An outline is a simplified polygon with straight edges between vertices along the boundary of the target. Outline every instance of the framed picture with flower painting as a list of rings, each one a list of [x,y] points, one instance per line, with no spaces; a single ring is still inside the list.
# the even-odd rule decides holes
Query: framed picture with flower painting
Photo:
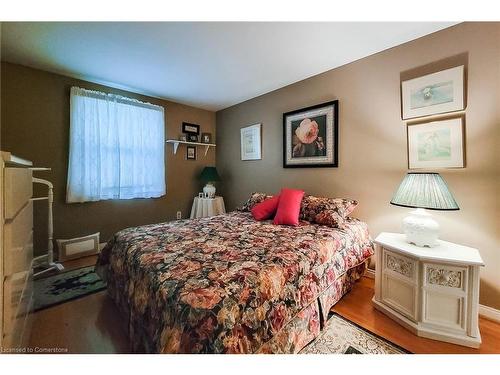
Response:
[[[338,167],[338,100],[333,101],[289,112],[283,114],[283,168],[326,167]]]

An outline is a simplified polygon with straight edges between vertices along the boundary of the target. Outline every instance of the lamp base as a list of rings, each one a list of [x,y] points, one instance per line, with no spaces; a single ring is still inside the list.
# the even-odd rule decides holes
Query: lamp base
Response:
[[[209,197],[207,198],[215,198],[216,189],[214,185],[210,183],[208,183],[204,186],[203,191],[204,195],[207,196]]]
[[[406,237],[406,241],[417,246],[422,247],[426,246],[429,247],[434,247],[438,245],[437,241],[439,234],[439,224],[433,219],[431,214],[421,208],[415,210],[410,212],[410,215],[403,219],[402,227]]]

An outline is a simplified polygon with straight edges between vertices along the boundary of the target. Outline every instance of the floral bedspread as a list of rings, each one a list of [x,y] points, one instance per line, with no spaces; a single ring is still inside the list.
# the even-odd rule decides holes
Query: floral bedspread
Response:
[[[270,221],[256,222],[248,212],[233,212],[215,217],[170,222],[125,229],[115,234],[100,254],[97,263],[97,272],[108,281],[108,292],[129,320],[129,333],[133,351],[163,353],[253,353],[278,333],[299,313],[317,300],[319,294],[347,270],[360,264],[373,254],[373,248],[366,224],[356,219],[348,219],[344,230],[302,221],[298,227],[272,225]]]

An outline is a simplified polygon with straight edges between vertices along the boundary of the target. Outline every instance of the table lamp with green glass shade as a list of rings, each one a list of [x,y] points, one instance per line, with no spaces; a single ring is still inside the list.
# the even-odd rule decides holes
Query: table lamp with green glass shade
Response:
[[[202,172],[200,176],[201,180],[206,183],[206,184],[203,189],[203,193],[207,196],[211,198],[215,198],[216,189],[214,185],[215,182],[220,181],[220,177],[216,169],[216,167],[205,167]]]
[[[416,208],[416,210],[411,211],[409,216],[403,219],[402,227],[405,234],[407,242],[414,244],[421,247],[433,247],[438,245],[439,225],[427,210],[459,210],[459,207],[443,178],[437,173],[410,172],[404,178],[394,195],[390,203],[399,206],[412,208]]]

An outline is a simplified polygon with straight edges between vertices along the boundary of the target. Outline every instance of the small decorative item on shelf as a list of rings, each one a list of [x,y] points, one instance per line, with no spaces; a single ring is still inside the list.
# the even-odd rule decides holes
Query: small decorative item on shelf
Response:
[[[179,138],[180,141],[186,142],[187,140],[187,136],[185,135],[181,135]]]
[[[204,193],[203,192],[199,192],[198,196],[199,198],[203,198],[204,197]]]
[[[185,133],[193,134],[198,135],[200,131],[200,125],[184,122],[182,124],[182,132]]]
[[[196,147],[194,146],[187,146],[186,149],[186,159],[189,160],[196,160]]]
[[[214,182],[220,181],[220,178],[217,172],[216,167],[205,167],[202,172],[200,176],[201,180],[206,183],[205,187],[203,189],[204,196],[210,198],[215,198],[216,189],[214,185]]]
[[[198,135],[194,134],[187,134],[188,140],[190,142],[198,142]]]
[[[201,136],[201,142],[204,143],[212,143],[212,138],[211,133],[202,133]]]
[[[460,210],[458,205],[442,177],[437,173],[408,173],[403,180],[393,197],[390,203],[399,206],[413,208],[417,209],[410,212],[409,216],[403,219],[402,227],[406,237],[406,241],[421,247],[433,247],[437,245],[437,241],[439,234],[439,225],[425,209],[434,210]]]

